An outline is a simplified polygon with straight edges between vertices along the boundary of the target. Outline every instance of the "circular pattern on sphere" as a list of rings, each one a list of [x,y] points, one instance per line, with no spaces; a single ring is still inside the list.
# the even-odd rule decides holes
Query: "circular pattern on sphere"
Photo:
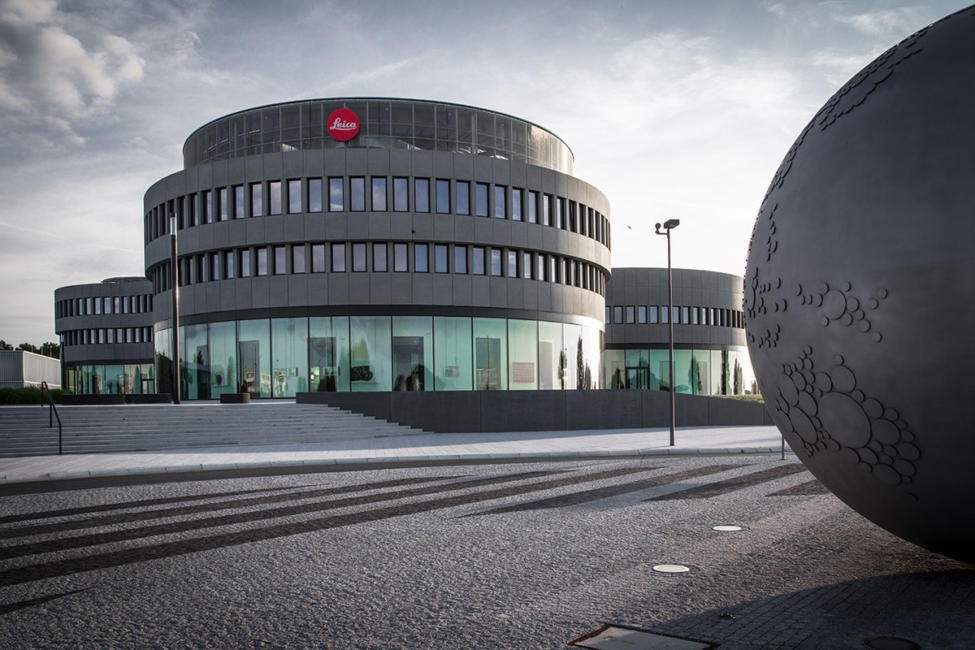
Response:
[[[971,117],[975,112],[975,8],[967,8],[925,28],[889,49],[858,73],[820,109],[793,144],[771,182],[753,229],[744,283],[747,339],[755,372],[771,416],[806,466],[830,489],[853,508],[895,534],[942,553],[975,561],[975,527],[958,526],[973,519],[969,496],[975,489],[975,442],[969,432],[972,413],[967,395],[975,394],[975,368],[969,368],[969,343],[975,320],[975,265],[971,261],[975,230],[975,197],[969,188],[975,175],[975,133]]]

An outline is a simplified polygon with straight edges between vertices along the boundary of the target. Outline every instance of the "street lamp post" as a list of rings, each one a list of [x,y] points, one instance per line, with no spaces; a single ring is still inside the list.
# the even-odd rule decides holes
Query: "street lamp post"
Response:
[[[674,317],[673,294],[673,279],[671,259],[671,242],[670,238],[671,230],[680,224],[679,219],[670,219],[661,224],[655,223],[655,234],[666,236],[667,240],[668,293],[669,350],[670,398],[670,439],[669,443],[671,447],[675,446],[675,428],[676,380],[674,370]],[[662,227],[665,232],[661,232]]]
[[[177,252],[177,228],[178,222],[177,217],[174,213],[170,218],[171,248],[171,255],[172,313],[172,356],[173,362],[172,383],[173,404],[180,404],[179,351],[179,321],[178,298],[179,276]]]

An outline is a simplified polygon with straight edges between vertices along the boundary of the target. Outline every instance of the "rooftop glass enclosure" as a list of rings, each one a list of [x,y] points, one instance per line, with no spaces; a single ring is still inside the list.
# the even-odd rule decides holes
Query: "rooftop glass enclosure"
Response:
[[[567,145],[554,134],[536,125],[505,114],[454,104],[398,99],[333,99],[278,104],[244,111],[214,120],[193,132],[183,146],[184,168],[208,162],[250,155],[288,151],[346,148],[378,148],[466,153],[529,163],[569,174],[573,174],[573,154]],[[328,135],[324,121],[337,108],[348,108],[355,112],[360,121],[359,135],[347,142],[339,142]]]

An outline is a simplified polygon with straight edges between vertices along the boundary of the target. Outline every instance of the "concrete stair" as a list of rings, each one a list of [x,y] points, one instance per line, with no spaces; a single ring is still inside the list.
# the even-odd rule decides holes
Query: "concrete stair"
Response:
[[[422,431],[325,405],[303,405],[287,402],[259,402],[245,405],[224,405],[216,403],[185,403],[180,405],[58,406],[63,428],[63,450],[65,454],[167,450],[206,447],[303,444],[404,435]],[[58,454],[58,431],[56,418],[52,429],[48,427],[48,410],[39,406],[0,406],[0,457]]]

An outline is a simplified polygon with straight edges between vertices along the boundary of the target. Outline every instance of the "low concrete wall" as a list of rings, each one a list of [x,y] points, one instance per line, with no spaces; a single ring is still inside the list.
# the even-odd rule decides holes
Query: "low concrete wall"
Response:
[[[404,392],[349,393],[314,392],[297,394],[296,402],[306,404],[324,404],[433,432],[481,432],[668,427],[669,423],[669,393],[657,391],[620,390],[572,391],[536,391]],[[723,398],[679,394],[676,401],[676,426],[764,425],[772,423],[763,404]]]

